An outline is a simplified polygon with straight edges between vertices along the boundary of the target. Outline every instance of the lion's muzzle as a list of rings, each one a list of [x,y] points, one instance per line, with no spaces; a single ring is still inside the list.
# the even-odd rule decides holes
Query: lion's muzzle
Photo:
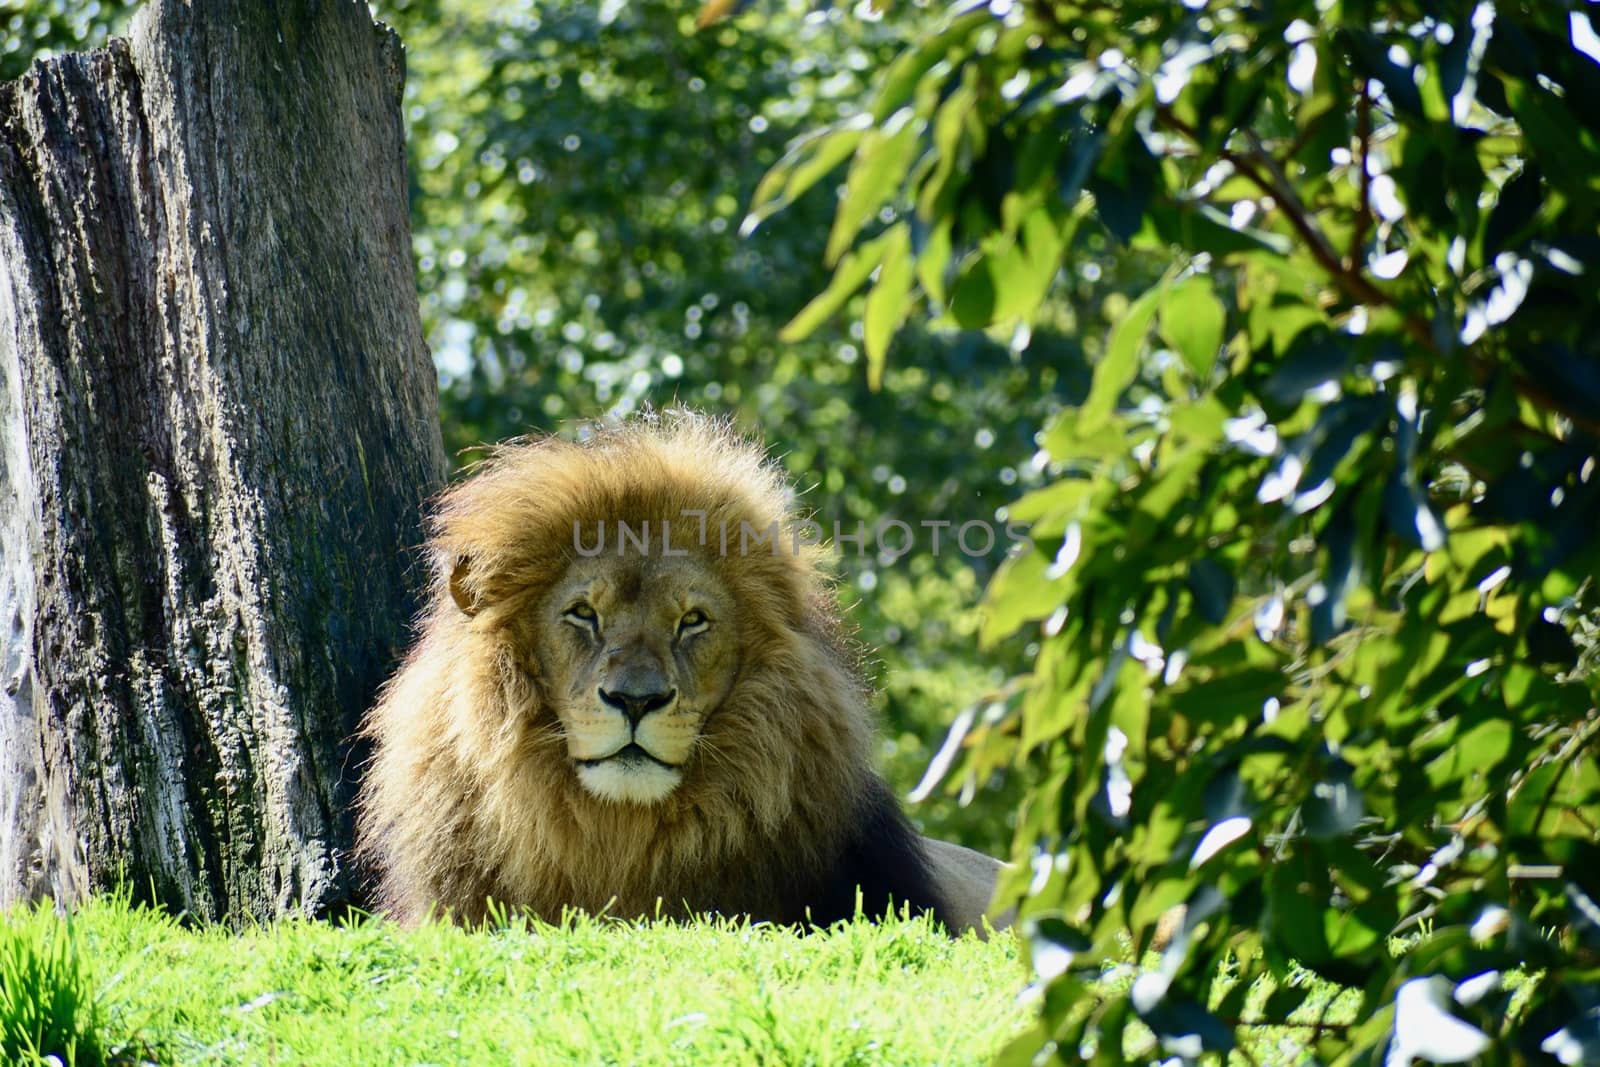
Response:
[[[617,689],[609,690],[602,686],[597,692],[601,702],[622,712],[636,730],[645,715],[669,707],[677,695],[671,688],[663,691],[655,687],[659,684],[654,678],[626,679]]]
[[[698,730],[698,716],[684,711],[679,702],[679,694],[655,657],[637,649],[609,670],[594,691],[589,714],[573,716],[568,725],[569,746],[581,782],[591,793],[611,800],[647,804],[660,800],[681,783],[682,770]]]

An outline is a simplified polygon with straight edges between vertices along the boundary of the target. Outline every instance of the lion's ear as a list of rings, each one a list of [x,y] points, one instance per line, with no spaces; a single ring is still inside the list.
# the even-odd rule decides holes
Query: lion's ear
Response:
[[[469,617],[475,616],[481,608],[480,604],[468,585],[471,569],[471,558],[464,555],[458,558],[452,570],[449,581],[449,589],[452,597],[460,610]]]

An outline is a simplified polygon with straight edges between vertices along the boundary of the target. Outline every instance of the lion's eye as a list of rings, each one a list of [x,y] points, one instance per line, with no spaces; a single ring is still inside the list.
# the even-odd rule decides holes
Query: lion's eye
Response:
[[[679,635],[683,636],[702,631],[709,625],[709,618],[702,610],[694,609],[685,614],[680,621],[678,629]]]
[[[591,630],[597,630],[599,621],[597,614],[591,605],[583,601],[578,601],[564,612],[563,619]]]

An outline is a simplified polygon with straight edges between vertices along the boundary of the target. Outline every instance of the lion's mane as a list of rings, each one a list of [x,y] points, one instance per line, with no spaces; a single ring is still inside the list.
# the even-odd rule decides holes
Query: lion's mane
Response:
[[[795,550],[793,496],[777,468],[720,421],[672,413],[595,430],[579,444],[550,437],[504,445],[469,479],[445,492],[433,518],[428,549],[435,576],[415,647],[366,719],[365,732],[375,745],[358,808],[358,855],[375,874],[379,907],[401,920],[414,920],[437,906],[466,921],[482,916],[488,899],[553,918],[569,907],[627,916],[713,911],[781,921],[826,921],[851,914],[859,891],[868,909],[894,901],[938,910],[921,846],[871,765],[872,723],[853,657],[841,639],[835,598],[815,549]],[[744,653],[731,693],[704,721],[694,772],[659,804],[643,807],[598,799],[579,784],[567,757],[558,720],[541,698],[541,649],[530,646],[530,608],[575,558],[575,529],[589,540],[601,522],[657,523],[672,520],[674,545],[687,542],[732,591]],[[738,551],[740,523],[760,532],[778,524],[784,543]],[[698,548],[700,528],[695,512],[705,512],[706,548]],[[469,615],[457,605],[463,594],[480,608]]]

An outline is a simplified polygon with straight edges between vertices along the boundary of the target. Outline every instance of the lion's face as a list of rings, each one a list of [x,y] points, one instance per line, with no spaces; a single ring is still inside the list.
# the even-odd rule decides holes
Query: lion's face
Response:
[[[576,560],[537,608],[534,636],[546,695],[563,728],[568,755],[583,786],[598,798],[649,805],[667,796],[684,780],[704,721],[729,695],[739,663],[732,594],[710,569],[690,557],[620,559],[599,557]]]

